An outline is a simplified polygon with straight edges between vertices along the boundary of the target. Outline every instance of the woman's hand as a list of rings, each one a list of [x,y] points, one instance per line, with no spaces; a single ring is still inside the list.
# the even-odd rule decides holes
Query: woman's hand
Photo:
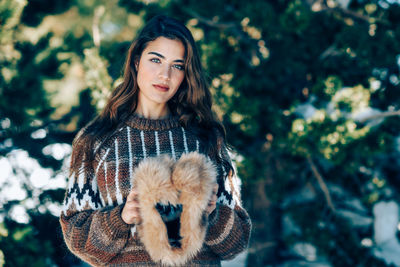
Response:
[[[206,209],[206,210],[209,216],[213,211],[214,211],[216,207],[217,197],[218,188],[219,188],[218,184],[216,183],[214,186],[211,198]]]
[[[132,189],[128,196],[124,207],[121,214],[122,220],[127,224],[139,224],[141,221],[139,205],[138,198],[137,200],[138,195],[137,191],[134,189]]]

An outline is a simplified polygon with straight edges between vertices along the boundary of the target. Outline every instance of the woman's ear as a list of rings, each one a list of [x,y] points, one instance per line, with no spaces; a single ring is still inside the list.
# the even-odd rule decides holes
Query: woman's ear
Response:
[[[140,59],[141,58],[135,58],[134,63],[135,68],[136,72],[138,71],[138,67]]]

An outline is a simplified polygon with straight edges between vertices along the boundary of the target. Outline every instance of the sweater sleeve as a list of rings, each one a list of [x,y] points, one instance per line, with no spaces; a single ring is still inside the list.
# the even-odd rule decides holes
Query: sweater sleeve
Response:
[[[72,174],[69,180],[63,205],[63,209],[60,218],[60,222],[64,238],[67,245],[71,252],[83,260],[95,266],[105,266],[108,262],[122,251],[126,244],[130,234],[130,225],[128,225],[122,220],[121,215],[123,204],[115,207],[105,207],[100,200],[100,196],[97,183],[97,178],[95,174],[86,170],[82,166],[80,174]]]
[[[205,243],[210,249],[222,259],[226,260],[234,258],[238,254],[246,249],[249,242],[251,230],[251,221],[248,214],[241,204],[240,193],[240,179],[230,171],[227,175],[224,167],[220,166],[221,175],[224,179],[219,179],[219,185],[217,207],[209,217],[209,225],[206,236]],[[225,158],[229,159],[226,149],[221,153]]]

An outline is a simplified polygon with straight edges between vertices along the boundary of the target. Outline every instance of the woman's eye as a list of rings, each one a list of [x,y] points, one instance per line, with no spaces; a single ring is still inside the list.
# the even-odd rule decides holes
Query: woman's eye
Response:
[[[182,65],[177,64],[173,66],[175,67],[175,68],[179,70],[184,70],[184,66]]]
[[[153,62],[156,63],[160,63],[160,60],[157,58],[153,58],[149,60]]]

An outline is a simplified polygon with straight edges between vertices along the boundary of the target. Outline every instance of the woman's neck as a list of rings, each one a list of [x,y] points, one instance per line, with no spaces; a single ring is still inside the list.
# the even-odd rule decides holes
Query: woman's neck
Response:
[[[140,117],[150,119],[162,119],[166,118],[170,116],[170,112],[168,107],[167,105],[160,107],[155,107],[151,108],[147,107],[147,108],[141,105],[138,105],[137,109],[135,110],[135,114]]]

